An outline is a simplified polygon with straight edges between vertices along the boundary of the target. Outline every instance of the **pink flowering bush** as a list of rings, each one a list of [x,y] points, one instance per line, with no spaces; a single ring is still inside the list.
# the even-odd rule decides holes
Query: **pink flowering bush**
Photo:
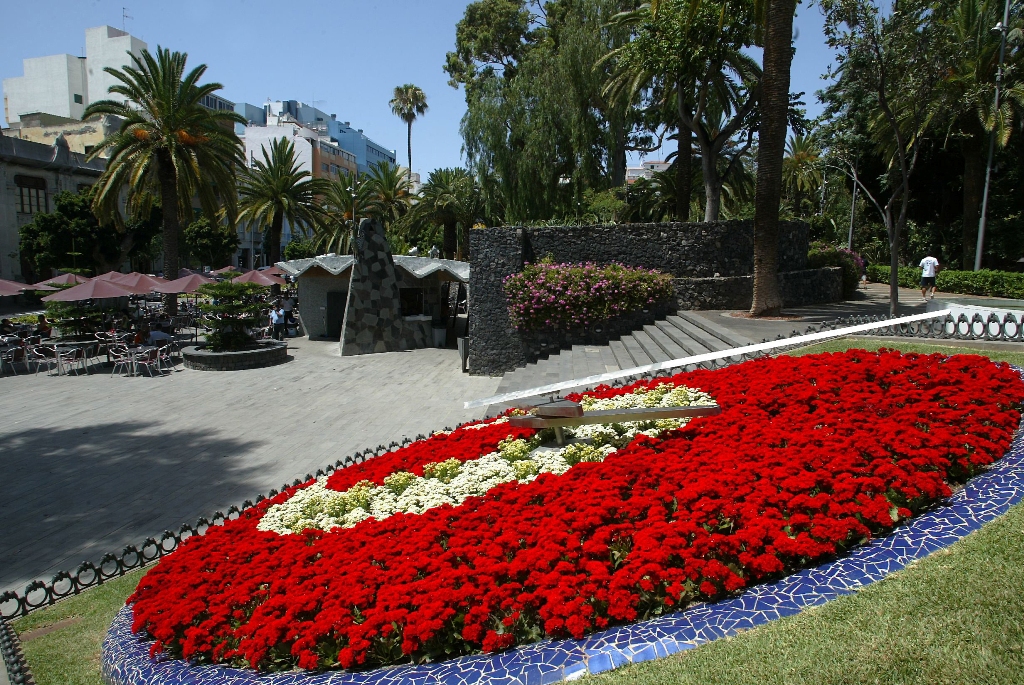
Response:
[[[629,267],[619,264],[600,266],[593,263],[577,264],[562,264],[541,263],[526,265],[522,272],[509,276],[504,282],[509,314],[514,326],[521,331],[531,331],[556,329],[568,330],[593,326],[609,320],[617,316],[652,307],[668,300],[673,295],[672,276],[653,270]]]

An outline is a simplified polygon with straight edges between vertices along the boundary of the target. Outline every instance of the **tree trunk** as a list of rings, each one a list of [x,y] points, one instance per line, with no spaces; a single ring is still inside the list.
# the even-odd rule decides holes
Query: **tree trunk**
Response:
[[[178,278],[179,265],[179,247],[180,225],[178,213],[178,201],[175,172],[168,155],[159,155],[157,159],[157,173],[160,187],[163,230],[163,276],[169,280],[174,280]],[[168,314],[172,316],[177,315],[177,294],[166,294],[165,299],[165,308]]]
[[[898,310],[899,285],[898,276],[899,258],[900,228],[899,224],[894,222],[891,215],[891,210],[887,207],[886,225],[890,249],[890,307],[889,314],[891,318],[896,318]]]
[[[722,182],[717,166],[717,156],[710,150],[701,146],[702,167],[705,189],[705,223],[719,220],[721,202]]]
[[[280,211],[276,211],[269,230],[267,238],[270,244],[267,251],[270,258],[270,266],[274,266],[279,261],[281,261],[281,238],[283,230],[283,213]]]
[[[616,188],[624,186],[626,182],[627,155],[626,150],[626,137],[627,133],[620,121],[615,124],[615,148],[612,155],[611,186]]]
[[[676,200],[676,208],[675,215],[677,221],[686,222],[690,220],[690,199],[692,192],[692,132],[684,122],[680,119],[678,131],[676,166]],[[682,83],[677,83],[677,96],[680,100],[680,107],[685,108],[692,119],[692,109],[682,104]]]
[[[445,259],[454,259],[457,247],[457,226],[455,222],[447,222],[444,224],[443,243],[442,252]]]
[[[983,149],[980,144],[984,142],[984,135],[972,136],[961,141],[964,160],[962,240],[963,244],[962,255],[962,269],[973,270],[974,259],[980,216],[985,174],[985,161]]]
[[[796,0],[770,0],[766,12],[766,37],[763,58],[763,70],[755,203],[754,234],[754,285],[752,306],[750,312],[754,316],[770,316],[779,314],[783,304],[778,282],[779,215],[781,199],[783,161],[788,122],[790,75],[793,52],[792,43],[792,29]]]
[[[410,120],[407,125],[407,140],[408,162],[409,166],[407,178],[411,184],[412,165],[411,156],[411,135],[412,123]]]

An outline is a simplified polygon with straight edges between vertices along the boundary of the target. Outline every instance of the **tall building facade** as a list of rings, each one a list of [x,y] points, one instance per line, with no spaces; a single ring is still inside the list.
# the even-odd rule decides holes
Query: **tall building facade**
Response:
[[[10,125],[29,115],[45,114],[79,121],[85,109],[91,102],[112,98],[107,89],[118,81],[104,70],[109,67],[119,69],[132,63],[128,53],[138,56],[148,47],[145,42],[125,32],[109,26],[100,26],[85,30],[85,56],[65,54],[23,59],[23,76],[3,79],[5,118]]]

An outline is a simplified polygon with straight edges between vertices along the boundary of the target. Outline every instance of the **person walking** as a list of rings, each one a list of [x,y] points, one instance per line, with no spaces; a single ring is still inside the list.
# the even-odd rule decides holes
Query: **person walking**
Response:
[[[939,269],[939,261],[929,254],[919,263],[922,269],[921,286],[922,299],[926,301],[934,297],[937,270]],[[930,298],[928,294],[930,290]]]

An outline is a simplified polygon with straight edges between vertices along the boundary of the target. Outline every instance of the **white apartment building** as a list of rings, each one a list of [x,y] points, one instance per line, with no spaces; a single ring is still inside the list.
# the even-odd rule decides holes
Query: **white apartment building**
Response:
[[[9,125],[20,121],[22,116],[41,113],[78,120],[90,102],[111,98],[108,88],[118,81],[103,70],[108,67],[120,69],[132,63],[127,52],[140,57],[147,44],[134,36],[109,26],[100,26],[85,30],[85,56],[65,54],[23,59],[24,76],[3,79],[4,115]]]
[[[654,173],[666,171],[672,164],[662,160],[643,161],[640,166],[631,167],[627,167],[626,174],[626,179],[627,183],[631,183],[641,178],[645,178],[649,179],[653,178]]]

